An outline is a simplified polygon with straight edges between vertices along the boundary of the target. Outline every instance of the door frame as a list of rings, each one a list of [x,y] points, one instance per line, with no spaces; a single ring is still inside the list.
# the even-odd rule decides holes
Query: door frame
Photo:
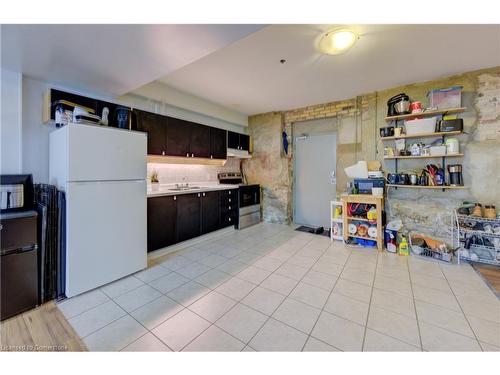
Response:
[[[292,150],[291,167],[292,165],[291,188],[291,192],[290,196],[291,204],[291,216],[292,224],[296,224],[296,179],[297,175],[296,162],[296,149],[297,145],[296,138],[302,134],[308,135],[336,134],[335,155],[335,175],[338,175],[337,171],[338,161],[337,155],[339,136],[339,124],[341,120],[338,116],[326,117],[328,118],[293,122],[291,125]],[[331,129],[318,131],[302,132],[301,130],[297,135],[296,125],[301,124],[305,124],[318,121],[319,120],[331,120],[332,122]],[[336,189],[337,191],[337,184]]]

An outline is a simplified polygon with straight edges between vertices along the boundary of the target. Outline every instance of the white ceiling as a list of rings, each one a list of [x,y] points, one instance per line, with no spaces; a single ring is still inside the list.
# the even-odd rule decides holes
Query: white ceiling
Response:
[[[319,54],[316,47],[320,33],[333,27],[326,25],[274,25],[266,27],[231,45],[196,61],[165,76],[161,82],[183,91],[202,97],[246,114],[251,114],[295,108],[309,105],[350,98],[360,94],[476,69],[500,65],[500,25],[362,25],[350,27],[359,33],[360,38],[351,50],[342,55],[328,56]],[[279,61],[283,58],[288,61],[282,65]]]
[[[23,73],[30,76],[70,87],[112,95],[122,95],[226,46],[260,29],[263,25],[1,25],[1,36],[2,67]]]

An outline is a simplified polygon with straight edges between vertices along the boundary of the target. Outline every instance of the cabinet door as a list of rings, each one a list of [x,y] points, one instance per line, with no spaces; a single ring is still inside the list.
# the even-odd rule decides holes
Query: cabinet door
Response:
[[[176,241],[176,236],[177,202],[175,196],[161,196],[159,197],[152,197],[147,199],[147,240],[148,252],[155,250],[174,244]]]
[[[184,241],[199,236],[201,233],[201,193],[197,193],[195,194],[185,194],[177,196],[177,238],[178,242]]]
[[[192,129],[191,123],[187,121],[170,117],[168,117],[166,136],[166,154],[170,156],[181,156],[185,157],[190,155],[191,127]]]
[[[249,151],[250,142],[250,138],[249,136],[244,134],[240,134],[240,149],[243,150]]]
[[[199,124],[194,123],[190,123],[191,130],[190,139],[190,151],[191,157],[210,158],[210,127]]]
[[[211,192],[206,192],[202,193],[202,235],[219,229],[220,208],[219,193],[218,191],[213,191]]]
[[[227,159],[227,131],[222,129],[214,128],[210,128],[210,150],[211,154],[210,157],[214,159]]]
[[[150,155],[163,155],[165,150],[166,136],[167,117],[152,113],[138,110],[135,110],[137,121],[137,130],[142,131],[147,133],[147,153]]]
[[[228,146],[226,147],[233,149],[239,149],[240,142],[239,137],[241,136],[237,133],[229,131],[228,134]]]

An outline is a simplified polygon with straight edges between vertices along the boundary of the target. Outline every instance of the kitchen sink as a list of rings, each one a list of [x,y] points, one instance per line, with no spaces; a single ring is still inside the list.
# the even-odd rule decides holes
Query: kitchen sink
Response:
[[[198,186],[182,186],[180,187],[169,188],[168,190],[175,191],[183,191],[194,190],[198,190],[202,188]]]

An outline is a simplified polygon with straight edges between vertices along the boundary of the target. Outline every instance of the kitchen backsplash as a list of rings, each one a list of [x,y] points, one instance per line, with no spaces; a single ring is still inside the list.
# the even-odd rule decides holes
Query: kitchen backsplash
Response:
[[[148,180],[153,171],[157,171],[160,184],[202,182],[216,182],[218,181],[217,177],[218,173],[227,172],[239,172],[241,160],[236,158],[229,158],[224,166],[202,165],[167,164],[159,163],[147,163],[147,174]]]

